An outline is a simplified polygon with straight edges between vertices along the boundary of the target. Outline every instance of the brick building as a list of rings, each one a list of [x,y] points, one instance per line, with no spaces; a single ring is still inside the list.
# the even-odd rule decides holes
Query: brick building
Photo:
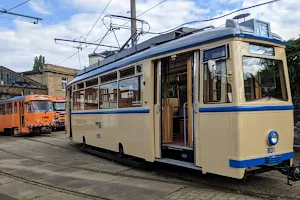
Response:
[[[47,87],[44,85],[38,82],[26,77],[23,77],[22,75],[7,68],[2,66],[0,66],[0,99],[4,99],[9,98],[16,96],[35,94],[47,94],[48,92]]]
[[[32,79],[42,84],[47,86],[48,90],[48,95],[54,96],[57,97],[64,97],[65,95],[65,90],[67,83],[71,81],[73,79],[77,69],[73,69],[54,65],[49,64],[45,64],[43,70],[39,71],[28,71],[21,73],[26,77]]]

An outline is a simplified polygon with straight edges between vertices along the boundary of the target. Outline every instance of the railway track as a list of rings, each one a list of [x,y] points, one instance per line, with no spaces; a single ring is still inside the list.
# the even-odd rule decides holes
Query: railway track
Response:
[[[146,180],[163,182],[166,183],[179,184],[183,184],[186,186],[208,186],[211,188],[225,191],[229,191],[234,193],[247,195],[259,198],[276,199],[280,198],[285,199],[298,199],[300,200],[300,196],[284,195],[276,194],[269,192],[263,192],[259,191],[247,190],[247,188],[237,188],[234,186],[236,183],[241,184],[246,184],[240,181],[229,179],[222,177],[218,177],[217,179],[226,179],[230,184],[218,184],[218,180],[216,180],[216,176],[212,175],[213,176],[202,177],[205,175],[198,174],[194,174],[198,172],[190,171],[185,172],[177,170],[179,169],[173,166],[171,171],[169,165],[167,169],[162,168],[158,168],[154,170],[156,175],[159,177],[165,177],[163,178],[157,178],[147,177],[135,175],[125,174],[121,172],[111,172],[100,170],[95,170],[83,167],[78,167],[66,164],[52,162],[34,158],[18,154],[2,149],[0,149],[2,151],[19,157],[33,160],[55,165],[58,165],[67,167],[99,173],[112,175]],[[71,150],[75,150],[79,152],[83,152],[82,148],[77,146],[73,147],[67,147],[59,145],[37,140],[30,138],[24,138],[24,139],[45,144],[62,148],[70,149]],[[13,176],[15,175],[0,171],[0,173],[9,176]],[[174,178],[178,180],[167,180],[168,177]],[[98,197],[90,196],[90,198],[101,198],[103,197]],[[24,179],[21,177],[15,177],[18,178]],[[48,136],[41,136],[44,137],[50,137]],[[32,181],[31,179],[27,181]]]

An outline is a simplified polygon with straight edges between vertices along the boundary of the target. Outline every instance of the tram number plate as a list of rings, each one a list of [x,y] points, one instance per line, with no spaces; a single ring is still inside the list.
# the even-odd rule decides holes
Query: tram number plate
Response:
[[[101,135],[100,134],[96,134],[97,138],[101,138]]]
[[[270,155],[270,153],[275,153],[275,148],[273,147],[269,147],[267,150],[267,151]]]

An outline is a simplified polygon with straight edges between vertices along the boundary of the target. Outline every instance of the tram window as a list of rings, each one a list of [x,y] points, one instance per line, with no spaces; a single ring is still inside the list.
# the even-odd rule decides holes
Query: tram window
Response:
[[[135,77],[119,81],[119,106],[120,108],[127,107],[138,107],[142,106],[141,99],[142,88],[143,76],[138,76],[136,77]]]
[[[227,56],[228,49],[225,47],[228,45],[225,45],[218,47],[204,51],[203,62],[208,62],[206,61],[211,60],[224,59],[228,57],[228,54]]]
[[[99,107],[100,109],[104,109],[117,108],[117,94],[118,90],[117,86],[117,82],[111,82],[113,83],[105,84],[100,86],[100,98]]]
[[[274,56],[275,56],[275,51],[274,47],[270,46],[266,46],[253,44],[249,44],[249,47],[250,53],[263,55]]]
[[[84,109],[87,110],[98,109],[98,86],[98,85],[91,88],[86,89],[85,92],[85,102],[84,106],[85,105]]]
[[[14,112],[15,114],[18,113],[18,109],[17,102],[14,102]]]
[[[7,103],[7,114],[12,114],[12,103]]]
[[[84,83],[81,83],[77,84],[77,89],[81,89],[84,88]]]
[[[82,91],[78,91],[74,92],[73,97],[73,110],[84,110],[84,90],[80,90]]]
[[[264,98],[275,98],[280,100],[287,101],[288,99],[287,95],[286,82],[284,72],[283,63],[281,60],[277,60],[261,58],[252,57],[244,56],[243,59],[244,81],[245,100],[248,101]]]
[[[86,87],[95,86],[93,85],[98,85],[98,78],[94,78],[94,79],[87,81],[86,82]]]
[[[142,64],[140,64],[136,66],[136,73],[141,73],[142,71]]]
[[[122,78],[135,75],[135,67],[134,66],[132,67],[121,70],[120,71],[120,78]]]
[[[115,72],[102,76],[101,77],[101,83],[105,83],[111,81],[113,81],[117,79],[117,72]]]
[[[0,104],[0,115],[4,115],[5,113],[5,104]]]
[[[208,65],[204,63],[204,85],[203,83],[204,89],[203,87],[204,95],[204,102],[205,104],[214,103],[232,103],[231,86],[226,77],[216,76],[212,79],[211,74],[208,69]],[[219,74],[226,75],[227,73],[226,61],[222,61],[220,62],[216,62],[216,74]]]

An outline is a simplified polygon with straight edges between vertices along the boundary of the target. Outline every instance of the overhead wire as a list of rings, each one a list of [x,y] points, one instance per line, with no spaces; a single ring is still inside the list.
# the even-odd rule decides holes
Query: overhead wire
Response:
[[[110,4],[112,0],[109,0],[109,1],[103,10],[94,24],[90,30],[86,35],[84,38],[84,35],[80,36],[79,38],[83,37],[86,42],[86,39],[94,28],[95,26],[98,22],[103,14],[106,10],[107,8]],[[78,48],[78,52],[76,53],[78,53],[80,68],[81,69],[80,53],[80,51],[79,47],[81,47],[81,50],[83,50],[81,46],[81,43]],[[86,47],[88,47],[87,44]]]
[[[188,22],[186,22],[177,26],[176,27],[169,30],[157,33],[153,33],[152,31],[152,34],[162,34],[170,32],[175,30],[185,25],[191,24],[195,23],[204,22],[212,21],[218,19],[223,18],[230,15],[235,13],[238,12],[249,9],[256,7],[257,7],[273,3],[280,1],[282,0],[273,0],[271,1],[270,1],[262,3],[247,7],[239,9],[236,10],[220,16],[207,19],[197,20],[192,21]]]
[[[136,17],[138,17],[148,12],[157,6],[161,4],[166,1],[168,0],[164,0],[160,2],[156,5],[155,5],[149,9],[143,12]],[[75,52],[75,53],[71,55],[56,65],[59,65],[63,63],[71,58],[77,54],[79,52]],[[93,42],[94,43],[98,42],[99,41],[105,37],[102,37],[98,39]],[[88,46],[81,48],[83,49],[79,51],[81,51],[85,49],[90,46],[92,45],[86,45]],[[126,22],[126,23],[122,25],[125,25],[130,22]],[[104,26],[103,24],[102,26]],[[109,35],[108,33],[107,35]]]
[[[16,6],[9,8],[11,9],[5,10],[7,9],[0,7],[4,10],[2,11],[10,11],[16,8],[21,6],[21,5],[25,4],[30,1],[32,0],[28,0],[23,2],[19,4],[16,5]],[[1,16],[0,17],[3,18],[8,19],[12,19],[18,21],[30,23],[33,23],[28,21],[27,21],[14,18],[7,17]],[[1,12],[0,15],[5,14],[5,12]]]
[[[25,1],[9,9],[8,10],[4,9],[6,11],[10,11],[28,2],[32,0],[28,0],[26,1]],[[0,14],[1,15],[5,13],[3,12],[1,13]]]
[[[109,0],[109,1],[106,6],[103,10],[102,12],[92,27],[85,37],[86,38],[87,38],[95,26],[98,22],[105,11],[110,4],[112,0]]]

